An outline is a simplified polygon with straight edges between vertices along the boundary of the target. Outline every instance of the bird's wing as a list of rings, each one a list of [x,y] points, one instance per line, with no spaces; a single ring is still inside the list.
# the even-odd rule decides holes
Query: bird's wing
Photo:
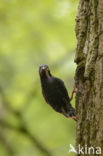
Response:
[[[63,97],[65,101],[66,102],[68,102],[66,103],[70,102],[70,97],[69,99],[68,93],[63,81],[57,78],[55,78],[56,84],[55,82],[57,91],[61,96],[62,97]]]

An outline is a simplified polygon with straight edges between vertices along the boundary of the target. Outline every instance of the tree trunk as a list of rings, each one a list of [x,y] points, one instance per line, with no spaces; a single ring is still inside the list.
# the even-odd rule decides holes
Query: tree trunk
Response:
[[[103,0],[80,0],[76,22],[76,28],[77,44],[77,48],[76,52],[75,61],[77,63],[77,67],[76,71],[75,80],[77,88],[76,103],[77,110],[78,114],[77,130],[77,134],[76,145],[78,151],[78,146],[83,147],[83,151],[76,155],[82,156],[81,155],[93,156],[99,154],[97,155],[103,156]],[[101,155],[98,150],[97,152],[97,147],[101,148]],[[94,151],[88,148],[92,146],[94,149]]]

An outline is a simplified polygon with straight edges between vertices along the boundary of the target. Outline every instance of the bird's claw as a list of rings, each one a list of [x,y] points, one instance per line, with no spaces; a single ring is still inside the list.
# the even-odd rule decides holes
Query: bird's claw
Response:
[[[72,116],[71,118],[75,120],[76,122],[78,120],[77,116]]]

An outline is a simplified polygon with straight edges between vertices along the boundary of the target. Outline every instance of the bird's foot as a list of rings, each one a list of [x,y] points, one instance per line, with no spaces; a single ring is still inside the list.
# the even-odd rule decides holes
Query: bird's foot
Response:
[[[73,98],[74,93],[76,93],[76,86],[74,85],[72,93],[70,100],[70,102]]]
[[[77,116],[72,116],[71,118],[75,120],[76,122],[78,120]]]

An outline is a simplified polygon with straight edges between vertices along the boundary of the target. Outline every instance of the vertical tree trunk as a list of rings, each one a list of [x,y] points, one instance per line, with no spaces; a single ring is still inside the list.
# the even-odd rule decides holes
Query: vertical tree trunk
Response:
[[[77,148],[78,148],[79,143],[81,147],[84,147],[83,152],[85,153],[76,154],[80,156],[83,155],[89,155],[93,156],[97,154],[96,151],[97,147],[101,148],[102,155],[101,153],[100,156],[103,156],[103,0],[80,0],[77,18],[76,21],[76,28],[77,44],[77,48],[76,52],[75,61],[77,64],[77,66],[75,78],[77,89],[76,101],[76,105],[78,113],[77,132],[77,138],[76,142]],[[89,154],[88,147],[92,147],[91,146],[95,148],[95,154],[93,154],[93,150],[91,150],[91,154]],[[97,150],[98,154],[100,153]]]

